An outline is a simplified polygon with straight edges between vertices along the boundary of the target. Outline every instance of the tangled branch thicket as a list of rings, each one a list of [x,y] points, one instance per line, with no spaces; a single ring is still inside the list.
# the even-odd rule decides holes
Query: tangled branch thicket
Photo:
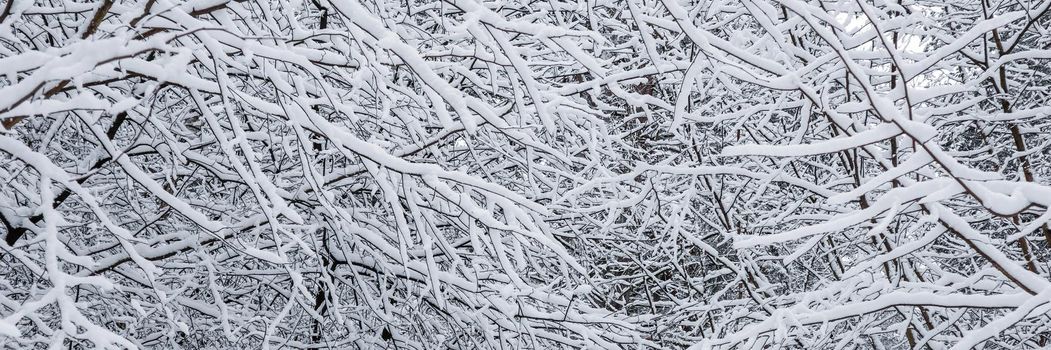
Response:
[[[1051,346],[1051,158],[1051,0],[777,0],[443,1],[7,0],[0,8],[0,235],[0,343],[4,348],[282,348],[501,349],[513,348],[794,349],[1033,349]]]

